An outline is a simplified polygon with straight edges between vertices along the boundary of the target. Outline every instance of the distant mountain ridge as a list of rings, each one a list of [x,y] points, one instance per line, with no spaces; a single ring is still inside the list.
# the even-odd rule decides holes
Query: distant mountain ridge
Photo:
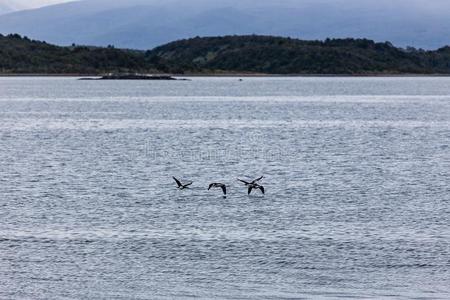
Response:
[[[121,48],[148,49],[171,41],[198,36],[246,35],[251,34],[285,36],[304,39],[346,38],[367,38],[383,42],[388,40],[399,46],[405,47],[409,45],[433,50],[450,43],[450,19],[447,14],[450,9],[450,0],[376,0],[286,0],[282,1],[264,0],[164,0],[88,0],[50,6],[39,9],[11,13],[0,17],[0,34],[19,33],[35,39],[44,40],[59,45],[82,44],[100,46],[114,45]]]
[[[411,48],[407,49],[397,48],[388,42],[380,43],[365,39],[328,39],[324,41],[306,41],[280,37],[252,35],[197,38],[176,41],[147,51],[117,49],[111,46],[106,48],[79,46],[64,47],[56,46],[15,35],[0,36],[0,74],[88,74],[123,73],[219,74],[248,74],[335,75],[446,74],[450,74],[450,47],[444,47],[434,51],[427,51]]]

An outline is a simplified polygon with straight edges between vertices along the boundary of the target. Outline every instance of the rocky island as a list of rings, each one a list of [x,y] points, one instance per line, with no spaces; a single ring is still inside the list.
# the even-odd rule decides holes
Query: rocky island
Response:
[[[136,74],[108,74],[98,78],[82,78],[79,80],[183,80],[167,75],[156,75]]]

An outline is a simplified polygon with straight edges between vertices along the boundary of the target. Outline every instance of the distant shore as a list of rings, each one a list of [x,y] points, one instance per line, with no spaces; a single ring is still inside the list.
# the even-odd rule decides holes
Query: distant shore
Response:
[[[208,73],[204,74],[149,74],[159,76],[188,77],[217,77],[244,78],[255,77],[268,78],[272,77],[276,78],[291,77],[360,77],[362,78],[367,77],[437,77],[450,77],[450,74],[260,74],[256,73],[254,74],[244,73],[240,74],[232,73]],[[15,77],[68,77],[66,78],[75,77],[100,77],[103,75],[95,74],[0,74],[0,78]]]
[[[450,77],[450,46],[428,51],[411,48],[404,49],[393,46],[390,42],[381,43],[366,39],[328,39],[324,41],[308,41],[283,37],[250,35],[242,36],[226,36],[195,38],[176,41],[145,51],[106,47],[72,46],[68,47],[52,45],[45,42],[36,41],[16,34],[4,36],[0,35],[0,47],[2,54],[0,58],[0,76],[56,76],[95,77],[110,73],[117,74],[153,74],[158,76],[205,77],[421,77]]]

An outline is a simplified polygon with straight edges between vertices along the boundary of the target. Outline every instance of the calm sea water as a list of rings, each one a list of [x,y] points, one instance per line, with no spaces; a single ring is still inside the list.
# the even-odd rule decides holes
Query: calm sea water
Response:
[[[210,299],[450,299],[450,78],[246,78],[241,82],[236,78],[195,78],[191,81],[164,82],[126,81],[116,82],[78,81],[74,78],[0,78],[0,299]],[[266,196],[256,193],[250,196],[236,178],[254,178],[265,174]],[[230,196],[224,200],[219,190],[207,191],[208,183],[217,181],[229,184]],[[178,191],[170,176],[195,181],[191,190]]]

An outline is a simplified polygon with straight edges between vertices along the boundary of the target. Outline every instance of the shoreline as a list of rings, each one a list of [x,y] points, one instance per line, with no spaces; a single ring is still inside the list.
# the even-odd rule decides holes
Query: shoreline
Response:
[[[252,78],[250,77],[259,78],[292,78],[299,77],[297,78],[319,77],[330,78],[337,77],[346,78],[344,77],[353,78],[380,78],[385,77],[389,78],[412,77],[410,78],[419,77],[428,77],[432,78],[437,77],[450,77],[450,74],[412,74],[408,73],[402,74],[270,74],[232,73],[208,73],[206,74],[146,74],[144,75],[183,77],[191,78],[206,77],[241,78]],[[95,74],[22,74],[0,74],[0,78],[17,77],[56,77],[60,78],[93,77],[100,77],[103,75]]]

